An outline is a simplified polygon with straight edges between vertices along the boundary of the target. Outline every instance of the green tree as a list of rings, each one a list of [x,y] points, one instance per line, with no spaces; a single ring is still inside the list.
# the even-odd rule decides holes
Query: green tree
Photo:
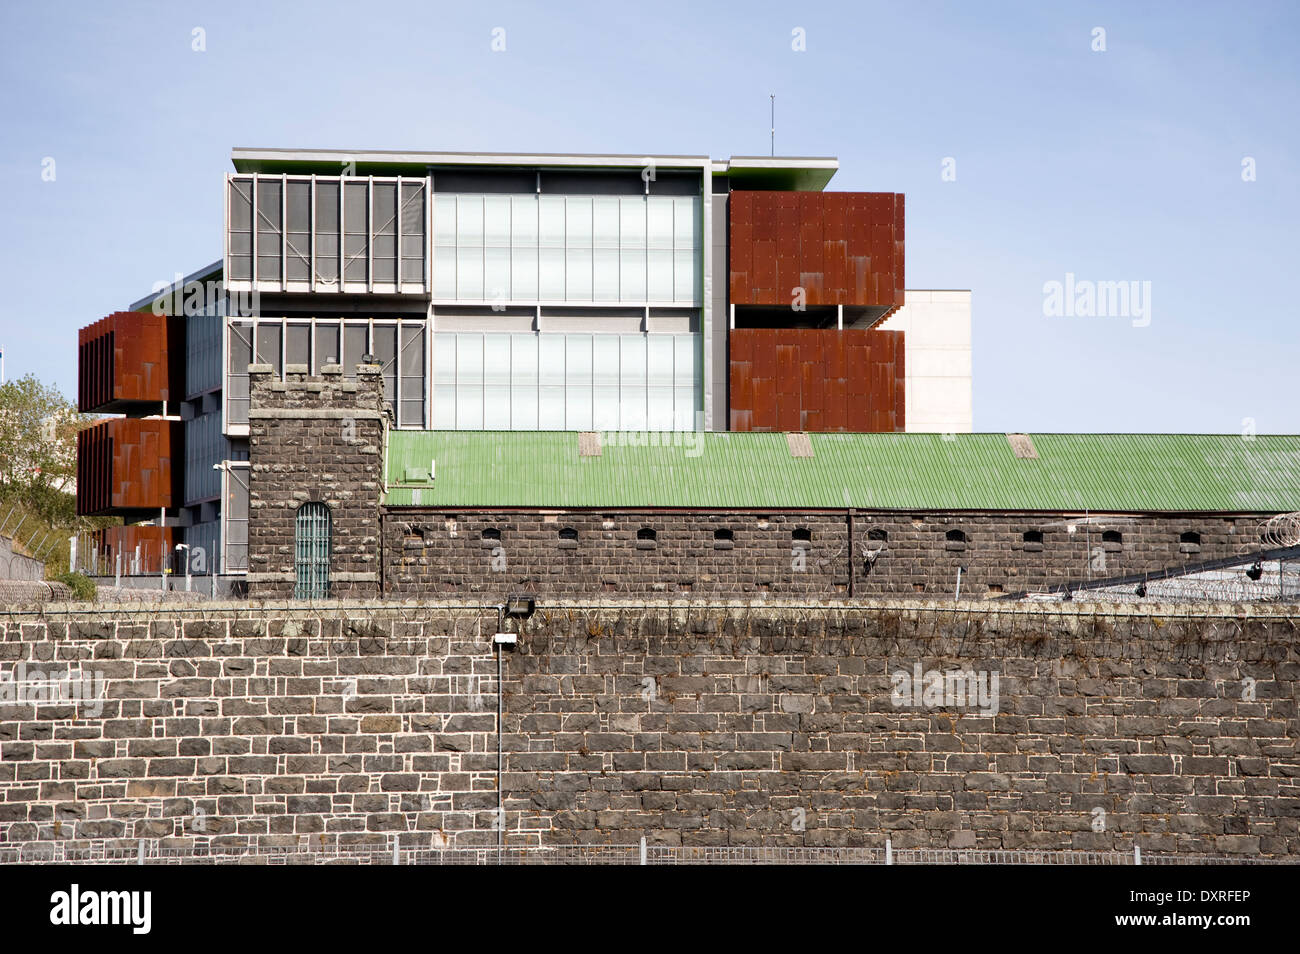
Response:
[[[75,488],[76,458],[76,434],[90,421],[89,417],[78,413],[74,405],[55,388],[43,384],[32,374],[0,386],[0,493],[5,499],[20,502],[48,521],[61,525],[70,525],[75,519],[75,501],[70,494]]]

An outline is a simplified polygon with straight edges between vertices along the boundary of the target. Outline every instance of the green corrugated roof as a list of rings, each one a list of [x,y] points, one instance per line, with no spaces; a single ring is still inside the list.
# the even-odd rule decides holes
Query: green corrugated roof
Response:
[[[941,510],[1146,511],[1278,512],[1300,510],[1300,436],[1180,435],[1094,434],[1031,434],[1038,458],[1017,458],[1005,434],[811,434],[812,458],[793,458],[784,433],[603,433],[601,457],[580,457],[577,432],[394,431],[389,436],[386,503],[393,506],[595,508],[674,507]],[[434,480],[407,482],[410,476],[436,462]]]

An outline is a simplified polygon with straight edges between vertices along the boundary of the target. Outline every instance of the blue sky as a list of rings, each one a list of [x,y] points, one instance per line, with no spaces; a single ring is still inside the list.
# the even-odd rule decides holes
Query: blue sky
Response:
[[[1240,432],[1249,417],[1260,433],[1300,433],[1296,289],[1300,210],[1300,58],[1295,57],[1300,11],[1294,3],[573,3],[6,3],[0,14],[0,338],[9,378],[29,372],[74,393],[77,329],[149,292],[153,283],[220,257],[221,184],[233,146],[754,155],[768,153],[768,93],[777,93],[777,153],[839,157],[832,189],[906,192],[908,288],[972,288],[976,430]],[[1151,282],[1150,319],[1045,316],[1043,286],[1068,274],[1079,280]],[[956,181],[940,177],[945,156],[956,160]],[[1242,181],[1243,158],[1255,159],[1256,180]],[[496,27],[505,29],[505,52],[490,49]],[[1095,27],[1105,29],[1105,52],[1093,51]],[[796,27],[806,34],[806,51],[791,49]],[[203,29],[206,51],[193,51],[193,29]],[[54,182],[41,178],[46,157],[54,159]]]

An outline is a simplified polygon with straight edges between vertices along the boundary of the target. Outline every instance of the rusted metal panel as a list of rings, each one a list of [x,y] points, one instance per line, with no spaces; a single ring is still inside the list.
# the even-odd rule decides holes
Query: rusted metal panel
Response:
[[[789,305],[794,287],[803,287],[807,305],[900,306],[903,302],[903,195],[892,193],[737,192],[729,200],[729,287],[731,303],[743,305]]]
[[[183,426],[181,422],[154,418],[112,418],[94,424],[78,433],[77,484],[77,512],[81,515],[130,515],[140,511],[153,511],[178,505],[181,497]]]
[[[730,421],[732,430],[793,431],[902,432],[905,424],[904,336],[902,332],[867,329],[738,329],[730,331]]]
[[[120,567],[122,574],[156,574],[172,566],[178,539],[176,528],[151,525],[125,525],[92,531],[91,544],[99,552],[98,565],[102,574],[113,575],[118,568],[117,557],[121,557]]]
[[[183,397],[184,361],[184,319],[145,312],[116,312],[78,331],[78,407],[84,413],[107,412],[138,412],[144,407],[179,401]]]

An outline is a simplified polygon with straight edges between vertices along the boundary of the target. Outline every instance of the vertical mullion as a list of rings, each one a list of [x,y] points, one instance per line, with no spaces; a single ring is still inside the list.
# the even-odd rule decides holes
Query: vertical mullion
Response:
[[[251,288],[256,289],[259,274],[258,261],[258,244],[257,240],[258,230],[258,196],[257,183],[259,176],[255,173],[250,179],[250,246],[251,250],[250,271]]]
[[[281,174],[281,223],[280,227],[281,249],[281,268],[280,285],[282,290],[287,286],[287,256],[288,252],[287,245],[287,188],[288,178],[287,174]]]
[[[317,288],[316,255],[316,235],[317,229],[316,212],[316,176],[314,172],[310,177],[309,192],[308,226],[309,232],[309,287],[311,292],[315,292]],[[313,328],[313,346],[314,344],[314,326]]]

